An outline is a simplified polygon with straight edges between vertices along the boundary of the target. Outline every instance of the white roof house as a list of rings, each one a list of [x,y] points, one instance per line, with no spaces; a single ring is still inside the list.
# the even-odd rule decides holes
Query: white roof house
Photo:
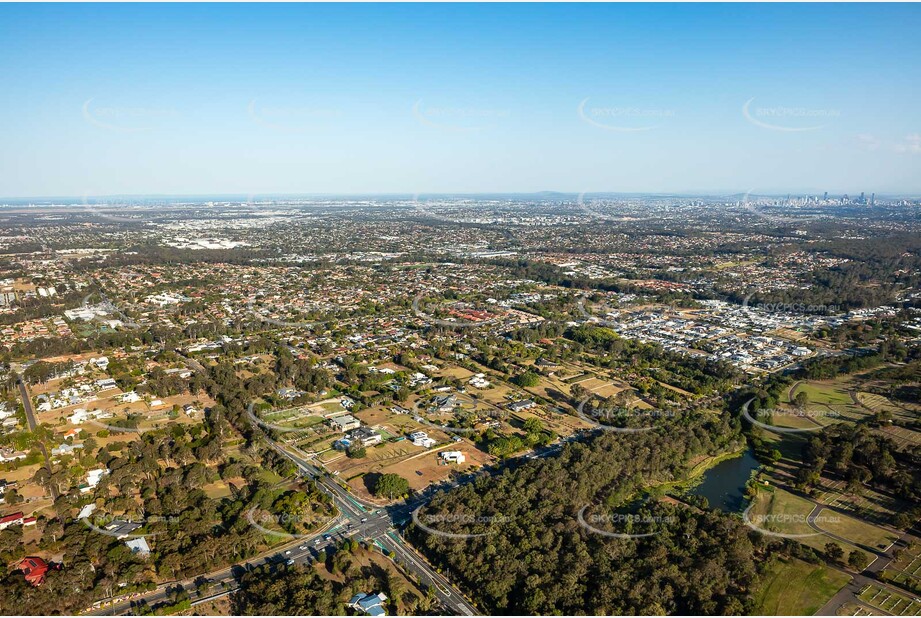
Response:
[[[146,556],[150,554],[150,549],[145,538],[141,537],[125,541],[125,545],[134,553],[142,556]]]
[[[456,463],[460,464],[465,462],[466,458],[464,454],[460,451],[443,451],[440,455],[443,460],[449,463]]]
[[[80,408],[73,409],[73,413],[68,419],[70,423],[75,425],[84,423],[89,419],[89,415],[86,409]]]
[[[360,427],[360,421],[350,414],[346,414],[328,419],[332,428],[340,432],[345,432]]]

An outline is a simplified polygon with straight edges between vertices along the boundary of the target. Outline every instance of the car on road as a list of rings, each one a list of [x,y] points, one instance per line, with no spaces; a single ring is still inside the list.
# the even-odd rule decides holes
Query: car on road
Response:
[[[309,547],[305,544],[303,545],[301,545],[297,548],[301,551],[303,551],[307,549]]]
[[[285,553],[285,555],[289,555],[291,554],[291,550],[287,550],[283,553]]]
[[[295,562],[293,559],[289,559],[285,562],[287,566],[291,566],[295,564]]]
[[[368,521],[368,519],[369,518],[365,517],[361,519],[361,523],[364,523]]]

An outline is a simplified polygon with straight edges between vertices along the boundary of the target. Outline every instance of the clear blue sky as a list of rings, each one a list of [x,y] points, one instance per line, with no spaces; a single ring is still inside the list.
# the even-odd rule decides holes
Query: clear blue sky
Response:
[[[0,10],[0,197],[123,194],[200,194],[557,191],[860,191],[921,193],[921,6],[915,5],[239,5],[4,5]]]

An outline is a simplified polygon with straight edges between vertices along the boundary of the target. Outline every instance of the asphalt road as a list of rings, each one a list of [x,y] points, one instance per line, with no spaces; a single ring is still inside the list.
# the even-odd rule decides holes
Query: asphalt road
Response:
[[[35,418],[34,411],[31,400],[30,395],[26,386],[21,377],[17,382],[24,408],[30,432],[33,431],[37,428],[37,422]]]
[[[238,587],[237,580],[242,573],[261,565],[304,564],[314,561],[320,552],[337,546],[346,539],[371,541],[380,547],[393,553],[393,557],[424,586],[432,586],[436,596],[446,609],[456,615],[474,616],[479,613],[447,579],[435,571],[420,555],[410,548],[394,530],[394,526],[402,523],[409,519],[413,510],[426,502],[429,493],[405,503],[386,507],[379,507],[360,500],[305,458],[269,439],[270,446],[294,463],[302,473],[315,481],[322,491],[326,492],[340,511],[340,515],[327,530],[304,538],[292,539],[290,543],[241,565],[235,565],[205,575],[160,587],[154,592],[122,601],[87,613],[91,615],[116,615],[129,613],[136,604],[143,601],[152,606],[168,600],[177,586],[181,586],[189,592],[193,603],[224,595]],[[212,588],[200,596],[197,585],[203,578],[213,585],[223,584],[222,588]]]
[[[421,499],[390,507],[378,508],[359,500],[330,477],[324,474],[308,461],[269,440],[274,448],[293,462],[304,472],[316,481],[321,488],[331,495],[336,505],[352,522],[351,530],[346,523],[346,533],[360,539],[371,539],[383,547],[393,552],[397,560],[423,584],[433,586],[437,599],[449,610],[456,615],[478,615],[477,611],[449,581],[433,569],[422,557],[406,546],[403,540],[393,532],[394,525],[408,519],[412,511],[426,501]],[[292,558],[297,559],[292,553]]]
[[[30,394],[23,380],[20,377],[17,382],[27,421],[30,432],[34,432],[38,425],[35,416]],[[48,450],[42,439],[38,443],[43,455],[46,468],[50,476],[52,472]],[[57,500],[57,492],[53,484],[49,483],[49,489],[53,502]]]
[[[241,565],[235,565],[190,579],[165,585],[152,592],[89,612],[88,615],[118,615],[132,612],[133,607],[142,600],[151,606],[169,600],[172,590],[179,585],[188,591],[194,604],[225,595],[238,587],[237,579],[244,572],[262,565],[305,564],[314,561],[321,551],[337,546],[345,539],[370,541],[393,554],[393,559],[414,575],[423,586],[431,586],[441,604],[454,615],[472,616],[480,613],[447,579],[428,564],[423,557],[406,543],[396,531],[396,527],[409,520],[413,511],[428,502],[436,492],[474,481],[473,476],[431,487],[403,503],[382,507],[361,500],[298,452],[293,452],[267,437],[270,446],[294,463],[303,474],[316,482],[319,488],[330,496],[340,512],[340,516],[325,530],[304,538],[292,538],[289,543],[252,559]],[[538,449],[524,457],[506,460],[492,471],[497,472],[506,467],[520,465],[528,459],[541,458],[557,453],[566,442],[577,440],[581,437],[574,435],[559,443]],[[224,585],[219,588],[212,588],[199,596],[197,583],[204,579],[213,585]]]
[[[876,557],[870,565],[860,573],[856,574],[840,569],[836,569],[852,577],[848,583],[821,608],[814,615],[837,615],[837,610],[849,602],[881,614],[887,613],[877,607],[868,605],[859,598],[860,591],[868,585],[875,585],[896,594],[912,599],[917,598],[918,595],[887,582],[880,581],[879,575],[894,560],[893,551],[898,548],[904,548],[910,543],[916,544],[921,540],[909,530],[900,534],[898,540],[892,544],[884,551],[875,550]],[[818,528],[811,523],[814,528]],[[849,543],[854,543],[845,539]]]

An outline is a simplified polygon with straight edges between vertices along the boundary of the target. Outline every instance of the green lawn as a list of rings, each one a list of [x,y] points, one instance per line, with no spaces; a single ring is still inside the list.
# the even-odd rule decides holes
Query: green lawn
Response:
[[[761,585],[755,592],[755,604],[754,615],[813,615],[849,581],[849,576],[824,566],[812,565],[797,559],[792,558],[773,562],[764,575]]]
[[[778,488],[771,488],[759,487],[749,515],[750,521],[758,528],[773,532],[796,535],[816,533],[805,520],[812,511],[814,506],[808,501]]]
[[[801,412],[790,406],[779,408],[780,412],[772,414],[769,419],[757,419],[769,424],[781,427],[788,427],[801,429],[806,428],[815,431],[819,428],[840,422],[841,416],[839,412],[822,405],[810,405],[805,412]]]
[[[826,543],[835,543],[843,549],[846,555],[855,550],[862,551],[868,563],[873,557],[851,544],[839,542],[824,534],[818,533],[807,523],[806,518],[814,510],[811,502],[777,487],[771,488],[759,487],[748,518],[756,527],[772,532],[795,535],[810,535],[793,538],[794,540],[823,553]],[[860,522],[827,510],[819,513],[817,524],[824,530],[828,526],[846,529],[848,533],[853,533]],[[837,523],[832,523],[832,519],[838,519]],[[836,529],[836,533],[841,533],[842,529]],[[850,521],[856,525],[851,527]],[[866,533],[862,526],[861,532]]]
[[[821,528],[851,541],[855,543],[879,549],[884,549],[897,539],[896,535],[883,529],[866,522],[852,518],[824,508],[819,515],[823,518],[820,524]]]
[[[837,384],[807,382],[803,382],[797,386],[792,394],[794,397],[800,392],[805,392],[808,396],[810,403],[840,405],[854,404],[845,386]]]

